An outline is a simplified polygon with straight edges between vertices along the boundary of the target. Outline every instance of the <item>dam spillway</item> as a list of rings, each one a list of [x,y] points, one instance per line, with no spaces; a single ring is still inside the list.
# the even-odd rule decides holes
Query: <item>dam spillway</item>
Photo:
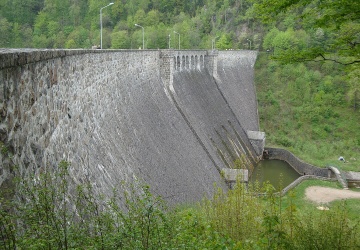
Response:
[[[111,195],[113,188],[123,181],[143,180],[150,185],[152,191],[172,203],[191,202],[213,193],[214,182],[225,185],[220,173],[222,168],[230,167],[235,159],[241,157],[248,166],[262,155],[263,138],[255,136],[259,130],[255,89],[253,82],[253,68],[256,58],[256,51],[209,51],[203,50],[187,51],[165,50],[0,50],[0,140],[13,154],[10,160],[1,155],[0,185],[13,174],[12,165],[16,165],[24,176],[30,172],[37,173],[46,168],[56,168],[62,159],[71,162],[70,172],[74,182],[80,184],[89,181],[98,192]]]

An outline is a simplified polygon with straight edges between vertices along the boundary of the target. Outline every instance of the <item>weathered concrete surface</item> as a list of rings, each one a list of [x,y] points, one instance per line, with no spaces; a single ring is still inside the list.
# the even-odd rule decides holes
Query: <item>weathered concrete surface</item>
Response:
[[[249,139],[257,155],[261,155],[263,152],[265,145],[265,134],[264,132],[247,130],[246,132]]]
[[[224,165],[231,168],[235,159],[241,157],[242,153],[247,155],[248,165],[250,165],[253,157],[252,148],[250,143],[241,125],[232,111],[222,93],[220,92],[214,79],[210,74],[205,74],[200,71],[187,71],[174,74],[174,96],[177,103],[188,122],[199,137],[210,157],[219,168]]]
[[[236,51],[219,51],[217,62],[217,74],[215,74],[216,81],[222,93],[241,124],[244,130],[259,131],[259,124],[257,104],[255,85],[253,83],[254,72],[253,68],[256,60],[257,55],[257,51],[242,51],[239,53]]]
[[[31,172],[38,172],[45,168],[55,168],[61,159],[71,162],[71,173],[75,183],[83,183],[89,179],[97,191],[110,195],[114,187],[124,180],[129,182],[135,178],[141,178],[150,185],[153,192],[160,195],[172,203],[196,201],[205,195],[213,194],[213,182],[224,184],[219,172],[236,155],[246,154],[251,162],[254,150],[248,140],[244,129],[257,130],[258,126],[255,94],[248,95],[253,89],[251,75],[238,82],[235,76],[220,75],[215,81],[207,68],[175,73],[171,87],[167,81],[162,70],[160,51],[86,51],[82,50],[52,51],[43,51],[1,52],[0,85],[0,138],[14,154],[12,161],[19,167],[22,173]],[[10,175],[9,165],[4,158],[0,158],[1,182]],[[244,69],[251,71],[256,57],[252,55]],[[245,103],[254,106],[243,111]],[[223,63],[221,67],[227,72],[228,66]],[[240,101],[231,99],[241,99],[243,92],[246,96]],[[225,89],[228,79],[230,90]],[[243,89],[238,95],[232,92]]]

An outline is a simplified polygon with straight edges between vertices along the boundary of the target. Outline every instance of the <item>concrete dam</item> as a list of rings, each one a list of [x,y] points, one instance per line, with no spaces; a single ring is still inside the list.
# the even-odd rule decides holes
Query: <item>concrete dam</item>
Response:
[[[111,195],[113,188],[118,186],[122,181],[131,182],[135,179],[141,179],[150,186],[153,193],[161,196],[170,203],[193,202],[213,193],[213,183],[225,187],[225,181],[221,175],[222,168],[232,168],[236,159],[240,159],[245,167],[249,169],[261,158],[264,145],[264,135],[259,129],[255,88],[253,83],[254,65],[258,54],[254,51],[160,50],[0,50],[0,146],[11,153],[11,157],[4,153],[0,154],[0,186],[14,175],[13,165],[17,166],[21,175],[36,174],[46,169],[55,169],[62,159],[71,163],[70,173],[75,184],[90,182],[97,192]]]

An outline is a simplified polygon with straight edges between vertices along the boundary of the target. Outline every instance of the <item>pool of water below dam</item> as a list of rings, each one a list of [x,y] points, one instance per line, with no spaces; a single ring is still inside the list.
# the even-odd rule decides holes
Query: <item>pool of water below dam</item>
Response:
[[[274,186],[277,191],[284,188],[301,176],[286,162],[281,160],[263,160],[258,163],[249,179],[249,183],[255,183],[257,180],[261,185],[266,182],[269,181],[270,184]]]

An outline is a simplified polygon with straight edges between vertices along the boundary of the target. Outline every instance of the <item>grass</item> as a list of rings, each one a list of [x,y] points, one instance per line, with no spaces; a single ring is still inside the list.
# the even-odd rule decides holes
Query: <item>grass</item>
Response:
[[[297,209],[298,213],[303,215],[310,212],[314,212],[318,214],[322,213],[324,211],[319,211],[316,207],[320,205],[306,199],[305,195],[305,191],[308,187],[315,186],[329,187],[331,188],[342,189],[341,185],[337,182],[324,181],[320,180],[308,180],[304,181],[282,198],[282,209],[288,208],[291,202]],[[345,206],[348,211],[348,217],[354,222],[359,220],[360,203],[360,199],[349,199],[345,200],[337,200],[330,203],[326,205],[331,208],[341,206],[345,201]],[[357,189],[352,189],[355,191],[360,191]]]

